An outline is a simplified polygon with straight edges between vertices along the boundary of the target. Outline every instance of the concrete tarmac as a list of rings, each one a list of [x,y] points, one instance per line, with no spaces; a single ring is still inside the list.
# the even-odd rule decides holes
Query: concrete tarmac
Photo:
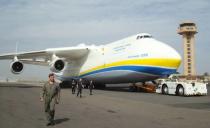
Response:
[[[126,90],[94,90],[93,95],[89,95],[89,90],[83,90],[83,97],[79,98],[71,94],[71,89],[62,89],[61,102],[56,108],[55,120],[56,124],[48,127],[69,128],[139,128],[198,128],[210,128],[210,95],[206,96],[186,97],[172,96],[168,96],[152,93],[138,93],[129,92]],[[39,101],[39,99],[41,88],[36,86],[16,84],[11,86],[12,85],[4,83],[0,85],[0,128],[43,128],[47,127],[46,124],[45,116],[43,108],[43,103]]]

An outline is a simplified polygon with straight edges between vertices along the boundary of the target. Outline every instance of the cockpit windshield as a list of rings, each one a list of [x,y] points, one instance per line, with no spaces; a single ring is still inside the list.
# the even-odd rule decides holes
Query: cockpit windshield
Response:
[[[138,39],[151,38],[153,37],[150,35],[138,35],[136,39],[138,40]]]
[[[149,35],[144,35],[143,38],[151,38],[151,36]]]

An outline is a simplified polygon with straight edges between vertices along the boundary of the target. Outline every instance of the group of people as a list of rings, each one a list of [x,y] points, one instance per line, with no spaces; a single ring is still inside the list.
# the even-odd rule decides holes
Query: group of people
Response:
[[[85,86],[85,85],[82,79],[80,78],[78,81],[74,80],[72,80],[72,85],[71,83],[72,87],[72,94],[75,94],[77,88],[77,98],[79,95],[81,99],[82,95],[82,90]],[[90,91],[90,95],[92,95],[92,91],[94,87],[93,82],[91,79],[88,85],[89,91]]]
[[[60,87],[58,83],[56,81],[55,83],[54,74],[52,73],[50,73],[48,77],[49,77],[48,82],[45,83],[42,89],[42,92],[40,97],[40,101],[43,102],[44,100],[44,110],[46,115],[47,121],[48,121],[46,125],[48,126],[53,125],[55,124],[54,120],[55,110],[55,104],[59,104],[60,98]],[[77,90],[77,96],[80,96],[81,99],[82,95],[82,87],[83,89],[85,85],[82,79],[77,80],[79,81],[73,80],[72,83],[72,94],[75,94],[76,88]],[[91,80],[88,85],[88,87],[90,91],[90,95],[92,95],[92,89],[94,88],[93,81]]]

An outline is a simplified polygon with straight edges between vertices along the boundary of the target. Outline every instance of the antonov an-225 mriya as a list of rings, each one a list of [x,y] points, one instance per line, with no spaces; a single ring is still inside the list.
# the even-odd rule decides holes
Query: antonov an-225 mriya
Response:
[[[131,83],[140,82],[151,81],[158,78],[162,76],[169,75],[175,73],[181,62],[181,58],[177,51],[171,47],[166,44],[155,39],[149,34],[145,33],[141,33],[112,43],[100,46],[82,46],[72,47],[54,48],[50,48],[45,50],[28,52],[10,54],[6,54],[0,55],[0,59],[9,59],[13,60],[11,64],[11,69],[12,73],[17,74],[21,73],[25,64],[29,64],[50,66],[50,70],[55,73],[58,79],[62,81],[69,81],[74,78],[84,78],[88,80],[92,80],[96,83],[106,84],[123,83]]]

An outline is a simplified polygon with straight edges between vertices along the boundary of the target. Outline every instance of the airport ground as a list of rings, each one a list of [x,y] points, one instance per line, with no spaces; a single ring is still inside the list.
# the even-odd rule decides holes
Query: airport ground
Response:
[[[71,94],[71,89],[65,88],[67,89],[62,89],[61,102],[60,104],[56,106],[56,113],[55,120],[56,124],[51,127],[68,128],[141,128],[198,128],[210,128],[210,93],[206,96],[187,97],[169,96],[152,93],[128,92],[128,89],[118,89],[114,88],[106,90],[94,90],[94,95],[89,95],[88,90],[83,90],[83,97],[79,98]],[[44,128],[46,123],[43,107],[43,103],[39,102],[39,96],[41,91],[40,87],[29,85],[2,83],[0,83],[0,128]]]

